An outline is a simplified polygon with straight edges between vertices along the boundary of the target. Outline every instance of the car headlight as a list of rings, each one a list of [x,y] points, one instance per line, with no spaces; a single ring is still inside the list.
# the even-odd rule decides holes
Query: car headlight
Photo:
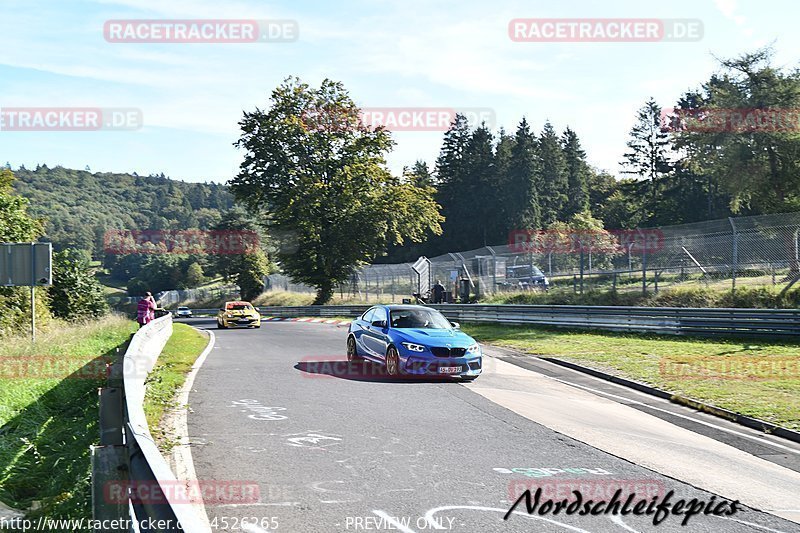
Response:
[[[416,352],[422,352],[426,349],[423,345],[407,342],[402,342],[401,344],[406,348],[411,351]]]
[[[233,315],[229,313],[230,314],[226,314],[226,317],[229,318],[234,318],[234,316]]]
[[[473,355],[477,355],[481,354],[480,345],[476,343],[467,348],[466,353],[466,354]]]

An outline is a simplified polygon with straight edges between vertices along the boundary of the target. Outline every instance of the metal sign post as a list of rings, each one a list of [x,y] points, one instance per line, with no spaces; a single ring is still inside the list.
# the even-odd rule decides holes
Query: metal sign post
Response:
[[[35,317],[35,286],[52,286],[52,243],[29,242],[31,243],[0,243],[0,282],[3,286],[12,287],[30,286],[31,302],[31,337],[34,342],[36,326]]]

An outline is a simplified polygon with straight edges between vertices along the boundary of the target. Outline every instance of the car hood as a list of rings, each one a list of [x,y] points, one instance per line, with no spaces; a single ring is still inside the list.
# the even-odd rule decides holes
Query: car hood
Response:
[[[227,310],[223,313],[228,314],[235,316],[256,316],[257,312],[256,311],[240,310]]]
[[[405,341],[423,344],[429,346],[439,346],[468,347],[477,342],[469,335],[457,330],[428,329],[418,328],[410,328],[408,329],[396,329],[392,330],[396,336],[399,342]]]

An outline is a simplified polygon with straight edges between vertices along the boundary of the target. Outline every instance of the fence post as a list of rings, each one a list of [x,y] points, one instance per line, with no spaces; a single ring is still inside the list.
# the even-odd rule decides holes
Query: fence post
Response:
[[[583,294],[584,290],[584,252],[583,247],[581,242],[580,244],[580,272],[579,270],[580,276],[580,294]]]
[[[732,228],[732,291],[735,291],[736,287],[736,282],[738,266],[738,235],[733,217],[728,217],[729,222]]]
[[[628,260],[628,265],[629,269],[628,270],[629,274],[629,278],[632,278],[632,264],[631,249],[633,245],[633,243],[629,243],[627,248],[628,248],[627,252]]]
[[[645,297],[647,295],[646,282],[647,261],[646,248],[642,246],[642,293]]]

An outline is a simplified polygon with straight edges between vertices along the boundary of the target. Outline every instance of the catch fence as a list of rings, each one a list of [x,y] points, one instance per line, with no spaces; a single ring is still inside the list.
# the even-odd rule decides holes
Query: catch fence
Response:
[[[515,231],[510,233],[508,242],[467,251],[451,252],[430,258],[429,280],[422,284],[429,287],[438,280],[445,287],[448,301],[472,301],[505,292],[545,290],[581,293],[590,290],[609,290],[649,293],[676,287],[704,287],[720,290],[748,287],[765,287],[788,288],[800,275],[800,212],[732,218],[665,227],[630,230]],[[359,269],[349,282],[338,287],[337,294],[343,301],[400,301],[419,291],[419,280],[410,263],[395,264],[374,264]],[[312,288],[283,279],[283,288],[300,292],[313,292]]]

